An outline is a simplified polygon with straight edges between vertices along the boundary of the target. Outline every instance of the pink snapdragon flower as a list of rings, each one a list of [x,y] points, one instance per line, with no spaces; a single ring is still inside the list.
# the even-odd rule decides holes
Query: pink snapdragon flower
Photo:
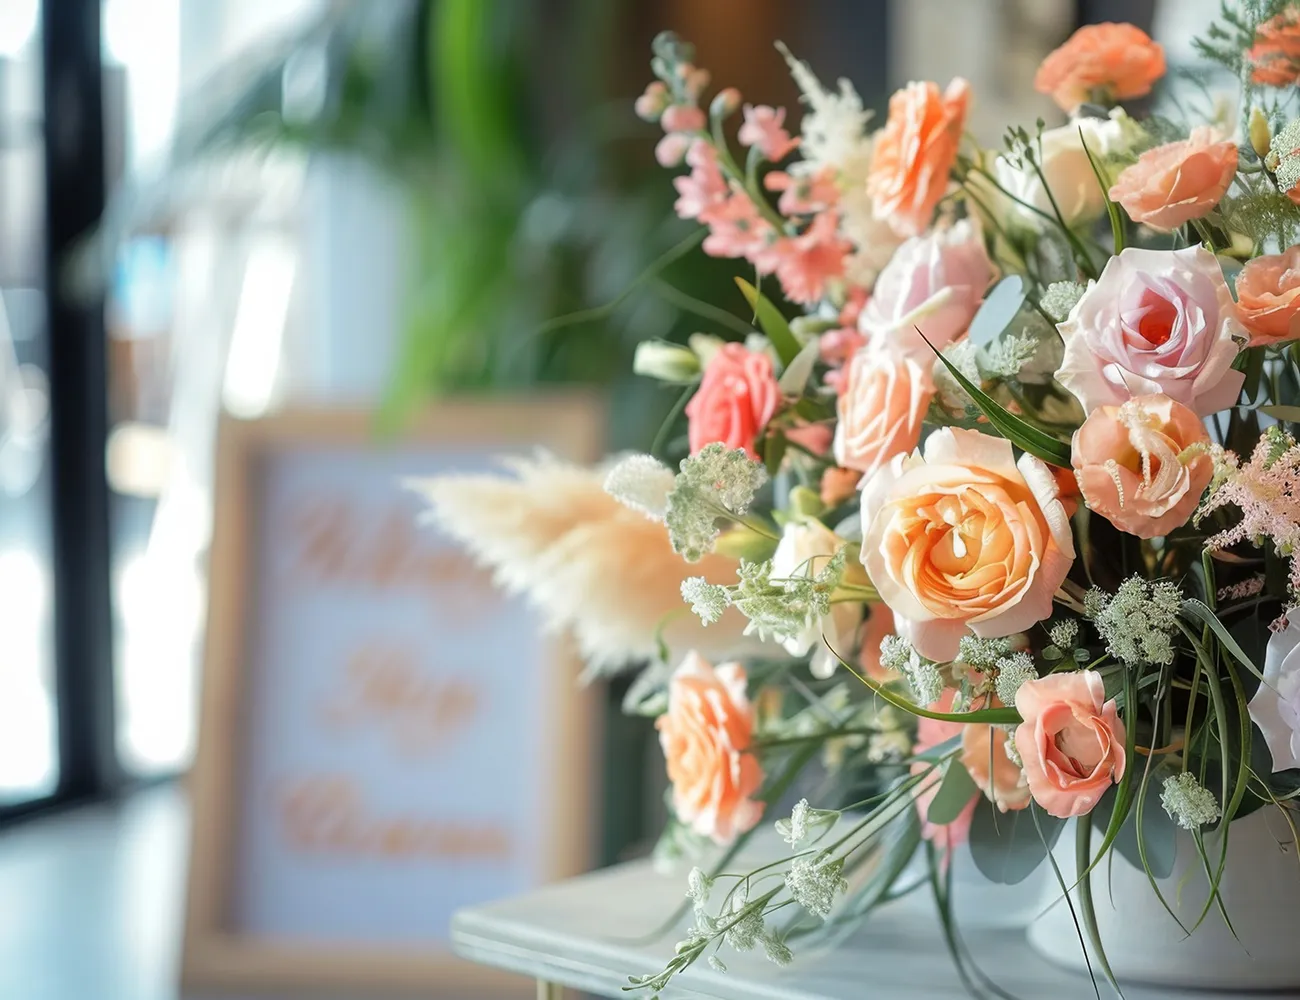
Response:
[[[775,232],[771,224],[764,219],[748,195],[741,190],[733,189],[729,196],[701,213],[699,219],[709,225],[711,231],[702,244],[705,253],[717,257],[743,257],[755,260],[766,250],[775,238]],[[771,273],[771,268],[760,265],[762,273]]]
[[[726,200],[730,193],[727,182],[718,164],[717,152],[711,144],[701,139],[695,139],[686,153],[685,160],[691,171],[688,175],[674,178],[673,183],[679,195],[674,207],[678,216],[684,219],[697,219]]]
[[[780,238],[765,249],[755,262],[759,269],[774,271],[788,300],[805,305],[816,303],[824,296],[828,281],[843,277],[846,257],[854,247],[838,233],[838,214],[828,210],[817,215],[809,227],[799,236]]]
[[[774,163],[781,160],[797,147],[799,141],[792,138],[783,127],[786,112],[784,108],[777,109],[764,105],[755,106],[746,104],[743,109],[744,121],[738,132],[737,138],[742,145],[758,148],[764,157]]]
[[[834,169],[827,167],[810,176],[796,176],[783,171],[773,171],[764,176],[764,185],[768,191],[781,192],[777,208],[783,216],[809,215],[835,207],[839,199],[839,189],[836,183]]]

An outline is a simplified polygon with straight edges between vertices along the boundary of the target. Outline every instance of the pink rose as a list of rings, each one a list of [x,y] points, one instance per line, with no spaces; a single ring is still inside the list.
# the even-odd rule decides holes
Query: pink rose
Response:
[[[1251,346],[1266,345],[1300,338],[1300,246],[1294,246],[1280,254],[1261,256],[1247,262],[1237,277],[1238,315],[1251,336]]]
[[[1024,762],[1024,770],[1033,799],[1049,814],[1062,819],[1089,814],[1108,788],[1122,779],[1126,768],[1125,748],[1126,730],[1118,714],[1115,700],[1105,701],[1103,680],[1097,672],[1086,670],[1072,673],[1054,674],[1024,683],[1016,694],[1016,707],[1024,720],[1015,733],[1016,746]]]
[[[1226,192],[1237,172],[1238,152],[1236,144],[1230,140],[1220,140],[1215,130],[1206,125],[1193,130],[1187,140],[1168,143],[1143,152],[1137,162],[1124,169],[1109,192],[1110,199],[1122,205],[1132,220],[1169,233],[1192,219],[1201,218],[1214,208]]]
[[[1072,438],[1072,465],[1086,505],[1122,530],[1144,539],[1165,535],[1188,521],[1212,476],[1214,464],[1206,449],[1188,451],[1192,445],[1209,444],[1209,437],[1199,418],[1188,408],[1162,395],[1145,395],[1117,406],[1103,406],[1094,410]]]
[[[894,456],[912,451],[919,441],[923,420],[935,391],[929,367],[907,357],[866,348],[858,352],[849,364],[844,389],[837,402],[838,422],[835,430],[834,455],[839,466],[858,470],[867,478]]]
[[[1134,396],[1162,393],[1193,410],[1199,416],[1208,416],[1237,402],[1245,375],[1230,368],[1246,335],[1237,317],[1236,306],[1214,255],[1200,246],[1173,251],[1128,248],[1109,260],[1098,281],[1091,285],[1059,328],[1066,348],[1056,379],[1079,399],[1087,413],[1102,405],[1117,405]]]
[[[758,762],[749,751],[755,716],[746,693],[746,674],[740,663],[723,664],[715,668],[692,650],[675,671],[669,685],[667,712],[655,720],[672,788],[673,809],[680,821],[697,833],[725,846],[753,827],[762,815],[764,805],[752,797],[761,789],[764,774]]]
[[[864,484],[862,495],[862,561],[880,597],[894,612],[898,629],[924,657],[937,661],[954,660],[961,636],[972,632],[983,637],[1001,637],[1021,632],[1052,615],[1053,597],[1075,558],[1069,522],[1056,479],[1044,463],[1026,454],[1016,461],[1009,441],[966,429],[944,428],[927,437],[923,455],[897,456]]]
[[[926,364],[933,363],[933,353],[916,331],[917,327],[938,351],[965,333],[996,273],[988,257],[980,230],[967,219],[953,225],[904,242],[881,273],[872,295],[860,314],[859,327],[874,346],[904,351]]]
[[[749,350],[740,344],[725,344],[714,354],[704,372],[699,388],[686,408],[690,449],[693,454],[712,442],[722,442],[729,449],[743,449],[752,458],[758,458],[753,444],[774,413],[780,400],[780,392],[774,373],[771,359],[765,354]]]

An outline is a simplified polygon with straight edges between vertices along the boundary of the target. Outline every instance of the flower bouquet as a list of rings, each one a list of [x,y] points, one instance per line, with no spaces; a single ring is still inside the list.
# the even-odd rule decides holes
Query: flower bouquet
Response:
[[[1061,127],[1008,130],[1002,151],[982,149],[963,129],[972,94],[966,82],[911,84],[891,97],[887,120],[876,130],[848,80],[830,88],[782,47],[806,106],[796,137],[782,109],[745,104],[731,87],[706,98],[709,81],[686,43],[667,33],[654,42],[652,82],[635,109],[664,130],[655,155],[677,175],[677,215],[699,222],[704,253],[741,260],[744,320],[713,303],[701,310],[716,327],[683,345],[646,342],[636,354],[637,371],[684,387],[652,455],[631,455],[593,472],[542,459],[515,464],[516,479],[441,480],[428,487],[438,518],[578,638],[598,665],[651,661],[628,695],[628,710],[655,716],[671,783],[668,849],[727,848],[722,860],[688,878],[695,922],[662,973],[632,981],[652,993],[700,958],[721,969],[725,946],[789,963],[794,941],[818,927],[847,925],[914,888],[932,891],[950,950],[973,994],[1000,992],[976,967],[953,920],[950,857],[962,842],[988,877],[1009,883],[1049,868],[1098,974],[1116,982],[1098,926],[1091,882],[1117,856],[1135,868],[1181,932],[1234,917],[1223,900],[1233,824],[1265,811],[1292,842],[1300,777],[1300,612],[1300,510],[1300,120],[1300,8],[1272,0],[1226,5],[1198,48],[1237,75],[1240,107],[1130,116],[1122,103],[1148,94],[1166,72],[1162,48],[1131,24],[1085,26],[1043,62],[1034,83],[1070,117]],[[775,821],[790,853],[756,871],[718,875],[763,818]],[[1166,883],[1181,839],[1204,891],[1189,917]],[[778,818],[769,814],[807,767],[837,778]],[[1063,867],[1054,848],[1069,820],[1075,845]]]

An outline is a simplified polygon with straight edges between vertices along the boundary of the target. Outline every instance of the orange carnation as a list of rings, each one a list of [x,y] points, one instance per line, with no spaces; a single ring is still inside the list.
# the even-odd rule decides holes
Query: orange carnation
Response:
[[[1061,46],[1048,55],[1041,65],[1035,78],[1035,89],[1049,96],[1068,113],[1100,93],[1110,100],[1121,100],[1139,97],[1149,93],[1155,81],[1165,74],[1166,66],[1163,48],[1133,24],[1108,22],[1081,27]]]
[[[1258,84],[1276,87],[1287,87],[1300,81],[1300,10],[1291,7],[1259,26],[1256,31],[1254,44],[1245,54],[1252,67],[1252,81]]]
[[[930,223],[935,208],[947,189],[949,175],[955,160],[970,101],[970,86],[964,79],[955,78],[944,93],[932,82],[913,83],[894,93],[890,100],[888,120],[875,139],[871,164],[866,183],[875,219],[888,223],[900,236],[914,236],[924,231]]]

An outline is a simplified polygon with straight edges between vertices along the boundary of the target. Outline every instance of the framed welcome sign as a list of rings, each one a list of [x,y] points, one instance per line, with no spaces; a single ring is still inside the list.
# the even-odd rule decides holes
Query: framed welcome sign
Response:
[[[594,717],[590,699],[576,686],[577,658],[542,631],[525,605],[495,589],[488,574],[433,528],[418,524],[423,502],[401,485],[407,478],[492,469],[496,455],[542,448],[581,462],[596,457],[601,421],[589,399],[569,397],[523,402],[466,401],[441,403],[397,439],[378,439],[365,412],[303,411],[251,422],[227,421],[220,432],[200,744],[192,779],[193,829],[182,975],[186,987],[236,989],[314,986],[453,997],[507,991],[509,985],[452,958],[447,945],[449,915],[463,905],[513,893],[579,871],[589,861]]]

